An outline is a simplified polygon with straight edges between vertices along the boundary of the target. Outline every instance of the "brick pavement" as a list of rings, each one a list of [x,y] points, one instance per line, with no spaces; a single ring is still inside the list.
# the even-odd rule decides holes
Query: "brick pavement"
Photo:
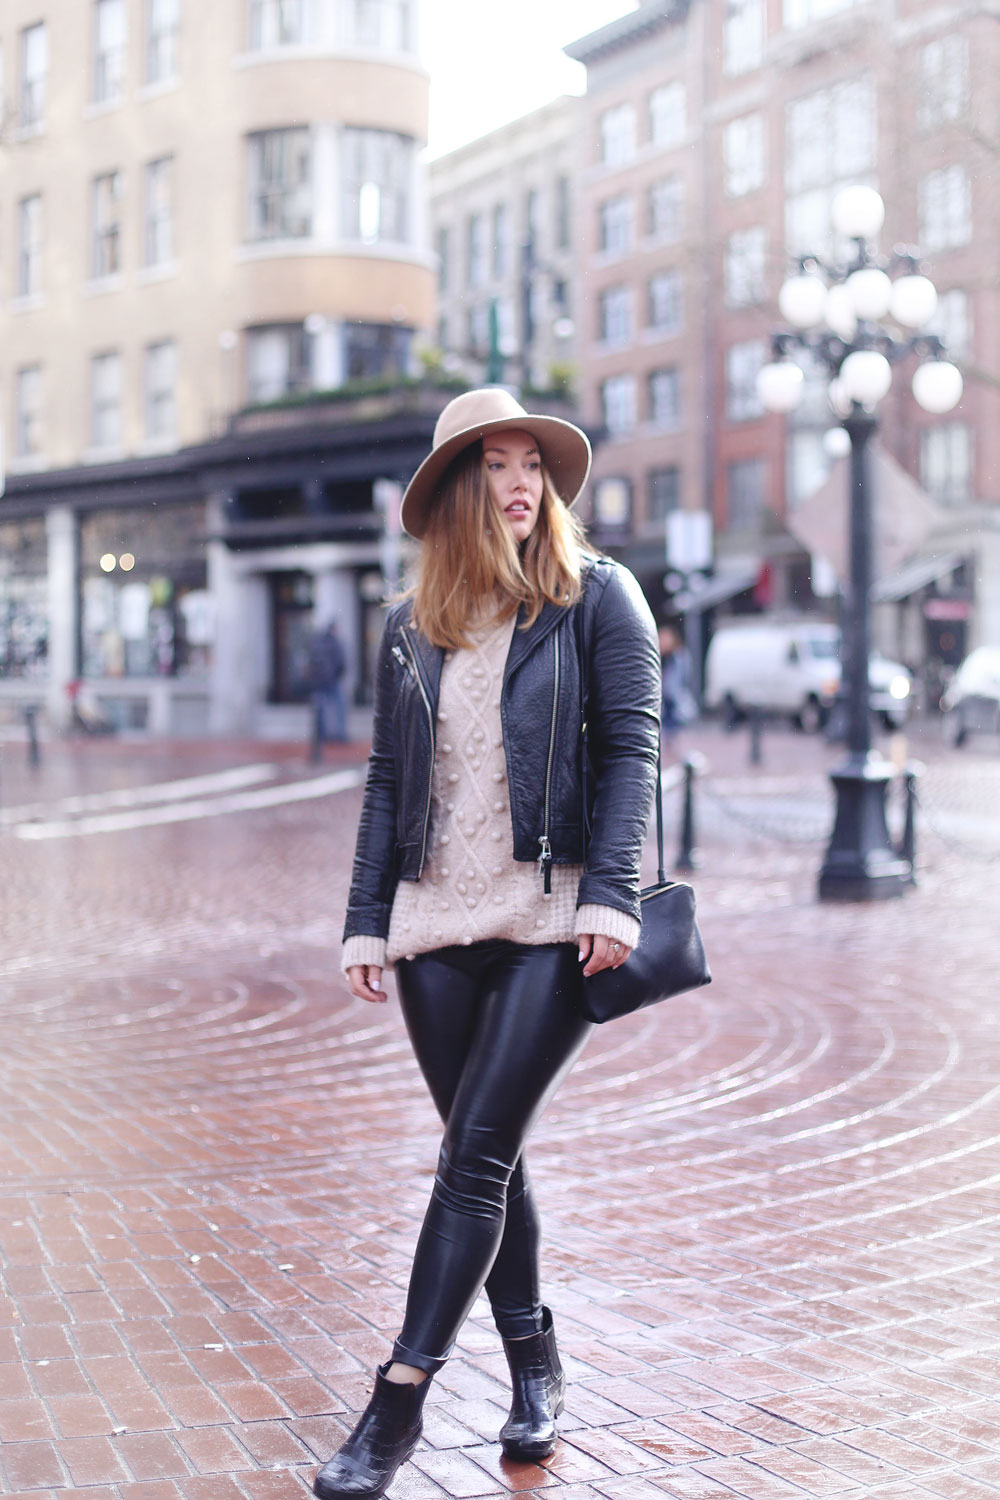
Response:
[[[543,1494],[567,1500],[803,1500],[975,1500],[1000,1493],[996,1239],[1000,1210],[1000,1015],[995,997],[996,900],[988,866],[931,843],[917,890],[883,909],[815,906],[816,845],[769,841],[718,808],[706,812],[699,900],[717,979],[709,990],[600,1031],[540,1126],[530,1152],[546,1221],[545,1269],[571,1385],[562,1443],[544,1467],[502,1461],[495,1437],[507,1403],[502,1353],[481,1303],[430,1397],[424,1444],[391,1491],[398,1500]],[[394,1006],[363,1008],[332,972],[358,793],[336,797],[160,827],[33,843],[4,834],[0,1136],[0,1471],[5,1493],[47,1497],[72,1488],[96,1500],[280,1500],[300,1494],[365,1400],[370,1371],[399,1324],[408,1261],[433,1170],[437,1130]],[[9,754],[2,770],[6,806],[270,758],[273,747],[89,747],[53,752],[32,783]],[[775,735],[759,779],[814,798],[827,750]],[[933,768],[970,805],[994,782],[995,758],[939,756]],[[743,746],[719,740],[709,750],[747,813]],[[288,756],[281,776],[306,775]]]

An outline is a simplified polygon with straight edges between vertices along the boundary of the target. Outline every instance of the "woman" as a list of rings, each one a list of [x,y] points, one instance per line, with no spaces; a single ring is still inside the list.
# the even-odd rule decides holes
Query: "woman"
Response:
[[[402,525],[422,543],[416,588],[389,613],[377,665],[373,741],[346,922],[343,966],[355,996],[380,1003],[384,965],[395,961],[398,995],[415,1053],[445,1127],[435,1184],[415,1253],[403,1327],[357,1428],[318,1474],[314,1490],[324,1499],[380,1496],[419,1441],[422,1403],[479,1292],[485,1286],[511,1371],[515,1399],[500,1437],[507,1457],[538,1460],[553,1451],[564,1386],[549,1310],[541,1302],[538,1275],[539,1222],[521,1151],[530,1129],[592,1030],[579,1009],[582,978],[625,962],[639,935],[639,864],[654,787],[658,740],[659,659],[653,622],[636,582],[625,569],[584,551],[571,509],[590,471],[590,445],[581,430],[558,419],[528,415],[505,391],[469,391],[448,404],[437,423],[433,448],[403,495]],[[581,725],[584,686],[587,694],[589,764],[585,809]]]

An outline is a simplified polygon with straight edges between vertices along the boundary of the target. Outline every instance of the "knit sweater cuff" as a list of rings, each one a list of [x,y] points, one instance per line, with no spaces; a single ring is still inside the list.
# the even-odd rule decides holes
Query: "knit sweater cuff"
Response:
[[[354,966],[373,966],[385,967],[387,942],[384,937],[364,935],[356,935],[344,940],[340,971],[346,975],[349,969]]]
[[[578,907],[576,915],[576,933],[600,934],[632,948],[638,943],[640,931],[640,923],[629,915],[615,908],[594,904],[584,904]]]

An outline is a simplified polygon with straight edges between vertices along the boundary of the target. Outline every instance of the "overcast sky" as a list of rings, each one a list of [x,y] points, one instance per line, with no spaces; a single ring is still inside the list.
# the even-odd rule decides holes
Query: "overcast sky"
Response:
[[[422,56],[431,73],[429,152],[432,157],[457,147],[564,93],[583,93],[585,85],[585,68],[564,56],[562,46],[637,8],[634,0],[462,0],[421,0]]]

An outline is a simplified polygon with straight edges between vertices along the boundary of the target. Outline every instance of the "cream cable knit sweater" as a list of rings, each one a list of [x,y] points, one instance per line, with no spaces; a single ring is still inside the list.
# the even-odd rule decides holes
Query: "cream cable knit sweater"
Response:
[[[356,964],[383,964],[443,947],[499,938],[530,945],[574,941],[578,933],[600,933],[634,947],[640,924],[616,908],[576,904],[582,866],[553,865],[550,895],[544,895],[538,865],[514,862],[505,758],[500,717],[500,691],[515,622],[489,619],[469,631],[474,648],[447,653],[441,675],[431,815],[432,842],[420,881],[399,881],[391,915],[389,937],[354,936],[344,944],[342,971]]]

